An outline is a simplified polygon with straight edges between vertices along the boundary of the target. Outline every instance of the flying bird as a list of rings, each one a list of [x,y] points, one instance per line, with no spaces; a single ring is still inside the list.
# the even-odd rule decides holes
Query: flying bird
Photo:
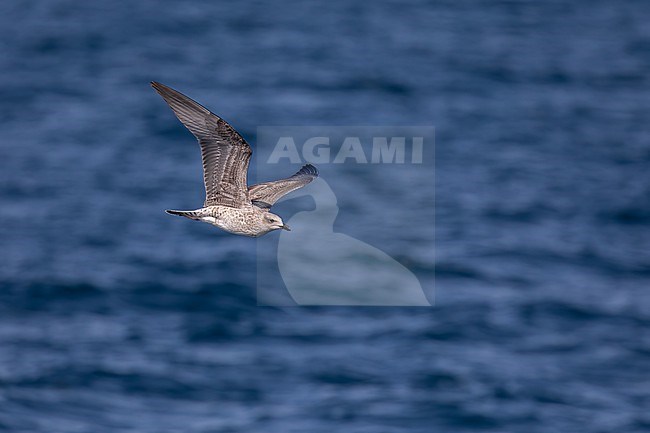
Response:
[[[181,122],[198,140],[201,150],[206,198],[203,207],[193,210],[166,210],[167,214],[177,215],[211,224],[233,234],[257,237],[278,229],[290,230],[280,216],[270,212],[271,207],[283,196],[308,184],[318,176],[318,170],[311,164],[304,165],[296,174],[284,179],[256,184],[251,186],[247,186],[247,172],[252,151],[250,146],[238,132],[224,120],[193,100],[177,91],[158,82],[151,82],[151,86],[160,94]]]

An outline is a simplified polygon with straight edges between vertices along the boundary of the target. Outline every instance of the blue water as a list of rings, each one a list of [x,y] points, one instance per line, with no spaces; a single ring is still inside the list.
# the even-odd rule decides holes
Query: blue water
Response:
[[[649,430],[650,280],[650,49],[649,4],[643,1],[447,2],[285,2],[141,1],[81,2],[55,0],[3,2],[0,14],[0,431],[32,433],[87,432],[501,432],[641,432]],[[427,256],[397,240],[418,238],[417,225],[403,222],[392,246],[428,286],[435,279],[435,308],[256,308],[254,242],[163,214],[162,210],[202,203],[197,146],[147,84],[159,80],[200,99],[253,142],[258,125],[436,125],[436,244]],[[363,198],[354,210],[363,215]]]

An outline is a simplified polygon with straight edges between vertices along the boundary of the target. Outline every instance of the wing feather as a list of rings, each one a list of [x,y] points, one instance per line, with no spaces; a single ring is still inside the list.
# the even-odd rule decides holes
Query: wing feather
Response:
[[[160,94],[183,124],[198,140],[201,148],[206,196],[204,207],[218,204],[234,207],[240,207],[248,201],[247,176],[248,167],[252,151],[249,145],[237,131],[225,121],[188,97],[175,90],[160,83],[152,82],[152,87]]]
[[[281,198],[287,194],[308,184],[319,175],[318,169],[309,163],[301,168],[298,172],[288,178],[274,181],[256,184],[249,188],[249,199],[257,206],[267,210]]]

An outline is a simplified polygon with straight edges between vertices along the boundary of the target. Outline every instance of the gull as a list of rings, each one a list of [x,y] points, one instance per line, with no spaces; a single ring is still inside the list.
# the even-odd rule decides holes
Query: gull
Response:
[[[169,87],[157,82],[151,82],[151,86],[159,93],[181,122],[198,140],[201,150],[206,198],[203,207],[193,210],[165,210],[168,214],[180,216],[211,224],[233,234],[257,237],[278,229],[290,230],[280,216],[270,212],[271,207],[283,196],[308,184],[318,176],[318,170],[311,164],[305,165],[296,173],[288,178],[247,186],[247,172],[252,151],[250,146],[238,132],[224,120],[190,98]]]

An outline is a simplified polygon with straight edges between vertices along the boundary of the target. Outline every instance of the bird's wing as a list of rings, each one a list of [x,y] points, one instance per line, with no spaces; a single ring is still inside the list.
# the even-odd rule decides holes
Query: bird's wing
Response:
[[[250,146],[237,131],[225,121],[191,99],[177,91],[157,82],[151,82],[152,87],[160,94],[183,124],[198,140],[201,148],[206,196],[204,206],[221,205],[239,207],[248,201],[247,172],[252,151]]]
[[[253,185],[249,188],[249,196],[251,201],[257,206],[267,210],[282,197],[287,194],[308,184],[319,175],[318,170],[312,164],[307,164],[301,168],[298,172],[288,178],[270,182],[261,183]]]

